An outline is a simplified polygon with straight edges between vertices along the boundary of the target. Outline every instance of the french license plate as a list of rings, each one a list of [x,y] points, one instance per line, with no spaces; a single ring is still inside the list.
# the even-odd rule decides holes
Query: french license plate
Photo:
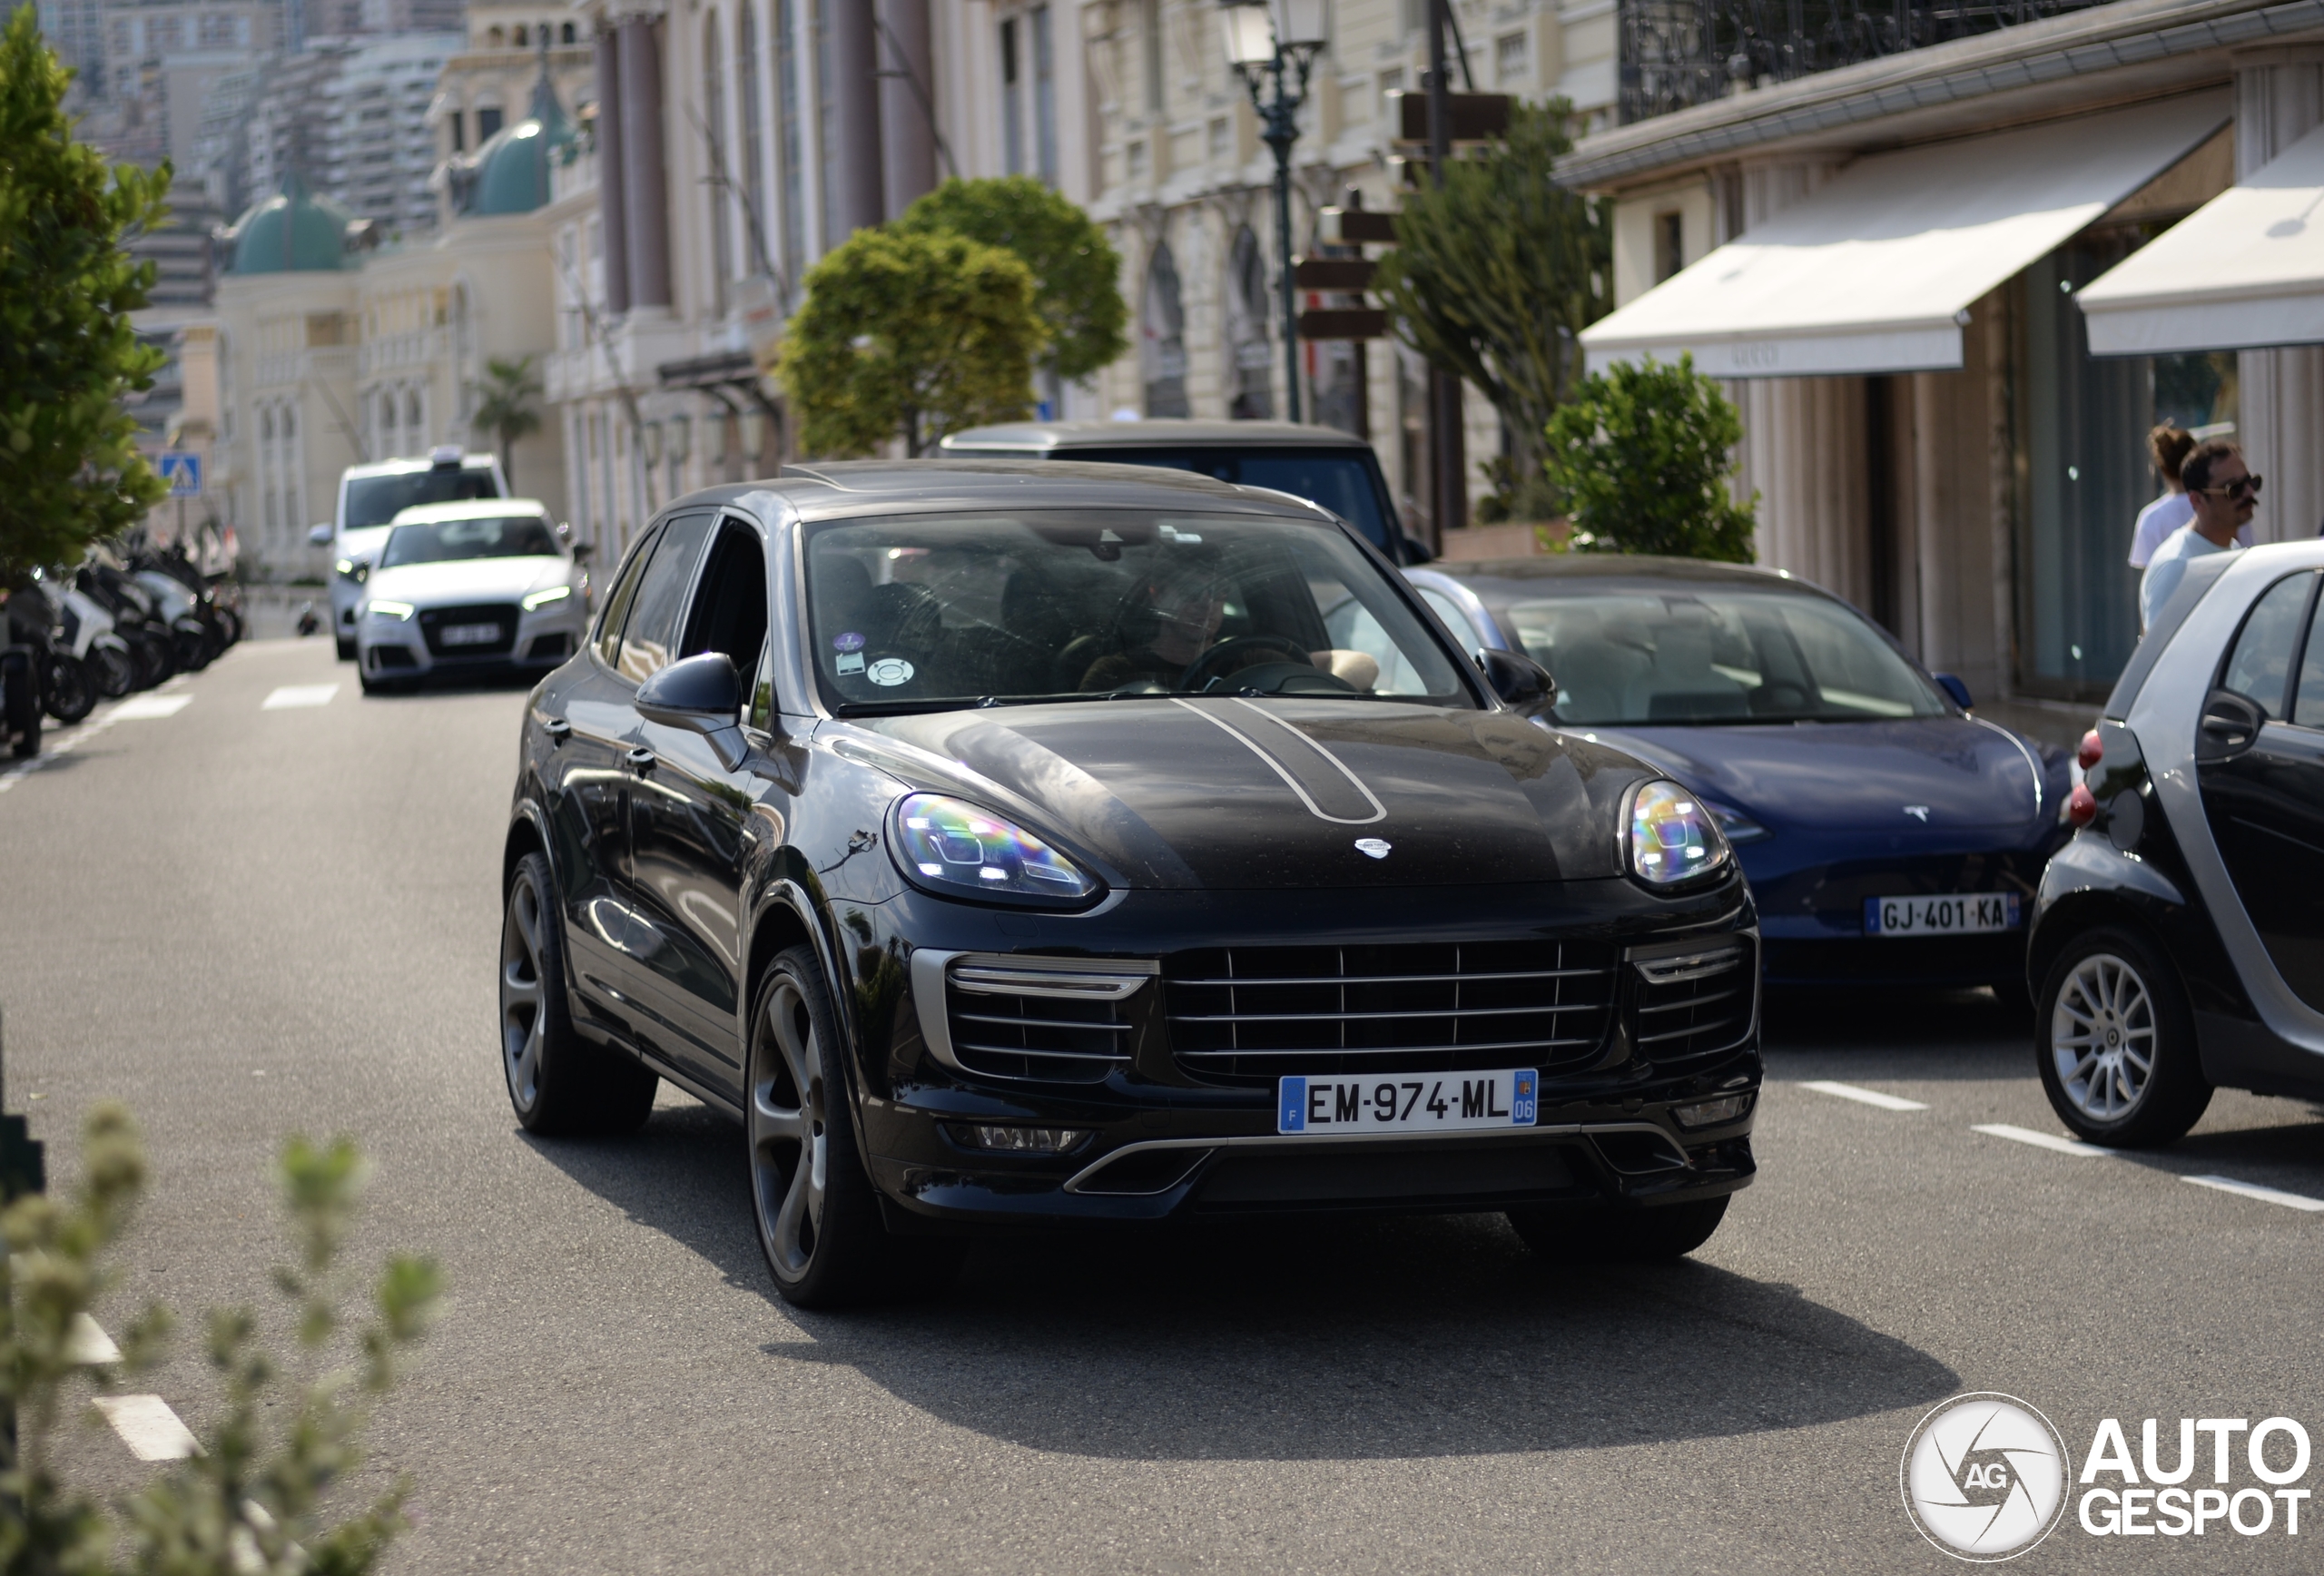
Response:
[[[501,637],[501,626],[496,623],[448,625],[438,632],[438,642],[445,646],[490,645]]]
[[[1278,1081],[1278,1134],[1324,1136],[1365,1133],[1445,1132],[1528,1128],[1538,1123],[1537,1070],[1529,1069],[1500,1071],[1322,1078],[1286,1077]]]
[[[1864,926],[1866,935],[1901,937],[1989,933],[2015,930],[2020,926],[2020,899],[2016,893],[1879,897],[1865,899]]]

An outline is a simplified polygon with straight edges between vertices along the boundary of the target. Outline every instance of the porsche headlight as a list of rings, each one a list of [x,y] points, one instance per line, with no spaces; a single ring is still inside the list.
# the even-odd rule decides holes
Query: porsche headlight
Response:
[[[371,616],[384,619],[399,622],[410,620],[416,609],[410,605],[396,601],[374,599],[366,605],[367,610]]]
[[[560,585],[537,590],[522,598],[521,605],[524,611],[529,613],[566,598],[573,593],[570,585]]]
[[[1098,891],[1099,884],[1060,854],[1027,832],[964,801],[940,795],[914,793],[901,803],[896,816],[895,853],[911,881],[940,893],[1078,904]]]
[[[1650,886],[1669,887],[1718,870],[1733,859],[1730,847],[1710,811],[1699,797],[1671,781],[1657,780],[1641,784],[1632,798],[1627,837],[1630,872]]]

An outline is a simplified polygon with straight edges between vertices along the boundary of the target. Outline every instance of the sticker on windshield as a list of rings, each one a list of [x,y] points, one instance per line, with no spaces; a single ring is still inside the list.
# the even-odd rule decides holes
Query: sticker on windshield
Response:
[[[862,674],[865,665],[865,660],[861,651],[845,652],[836,657],[835,671],[838,675],[850,675]]]
[[[867,645],[866,637],[860,632],[848,631],[834,637],[832,644],[835,650],[841,653],[860,653]]]
[[[891,657],[879,660],[869,665],[866,675],[872,683],[884,686],[895,686],[907,683],[914,676],[915,669],[910,662],[901,658]]]

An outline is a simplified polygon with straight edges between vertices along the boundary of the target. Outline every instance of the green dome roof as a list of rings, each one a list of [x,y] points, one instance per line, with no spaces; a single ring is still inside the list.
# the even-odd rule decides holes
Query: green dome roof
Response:
[[[346,244],[347,231],[356,217],[340,203],[312,194],[295,171],[285,177],[281,192],[246,210],[231,230],[233,274],[241,275],[294,271],[335,271],[352,266]]]
[[[501,129],[478,151],[461,212],[473,215],[507,215],[531,212],[549,202],[551,160],[568,158],[577,136],[545,74],[534,89],[530,118]]]

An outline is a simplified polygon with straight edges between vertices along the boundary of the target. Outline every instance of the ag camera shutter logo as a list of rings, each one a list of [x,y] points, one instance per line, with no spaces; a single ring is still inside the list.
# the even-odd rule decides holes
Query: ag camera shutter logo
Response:
[[[1923,1417],[1907,1442],[1900,1467],[1901,1495],[1915,1525],[1934,1546],[1957,1558],[1975,1563],[2012,1560],[2042,1542],[2056,1527],[2065,1509],[2070,1464],[2063,1438],[2046,1417],[2021,1399],[1997,1393],[1973,1393],[1951,1398]]]

